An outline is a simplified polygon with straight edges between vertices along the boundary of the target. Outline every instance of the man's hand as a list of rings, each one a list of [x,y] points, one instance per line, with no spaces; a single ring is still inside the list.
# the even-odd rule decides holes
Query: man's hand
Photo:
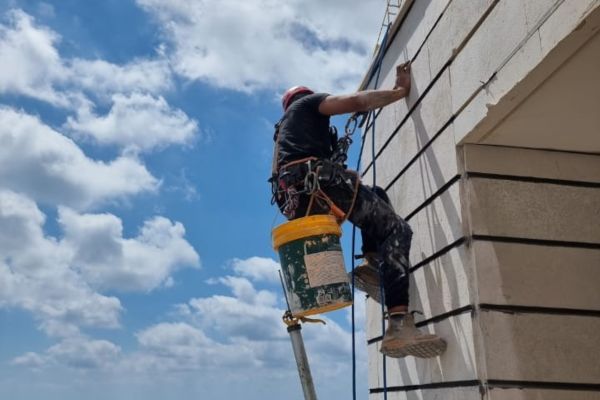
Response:
[[[321,114],[326,115],[335,115],[354,112],[360,112],[372,110],[383,107],[408,96],[411,86],[410,61],[396,66],[396,79],[394,88],[391,90],[387,89],[367,90],[360,91],[353,94],[327,96],[320,104],[318,109]]]
[[[410,91],[411,87],[410,65],[410,61],[405,63],[401,64],[396,67],[396,77],[395,84],[393,89],[396,90],[402,88],[406,89],[406,95],[408,95]]]

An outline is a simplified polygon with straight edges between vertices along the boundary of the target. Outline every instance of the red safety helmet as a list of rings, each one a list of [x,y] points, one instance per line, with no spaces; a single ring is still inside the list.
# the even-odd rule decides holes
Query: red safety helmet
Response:
[[[287,110],[288,106],[290,105],[292,100],[295,95],[302,93],[307,93],[311,94],[314,93],[312,90],[304,86],[295,86],[290,88],[283,94],[282,99],[282,104],[284,111]]]

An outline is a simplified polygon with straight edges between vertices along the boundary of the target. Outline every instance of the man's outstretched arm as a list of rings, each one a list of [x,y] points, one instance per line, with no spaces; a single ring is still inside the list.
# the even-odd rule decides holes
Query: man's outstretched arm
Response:
[[[348,113],[368,111],[376,109],[392,103],[409,95],[411,85],[410,78],[410,63],[405,63],[396,67],[396,81],[393,89],[367,90],[345,95],[334,95],[326,97],[319,106],[319,113],[326,115],[335,115]]]

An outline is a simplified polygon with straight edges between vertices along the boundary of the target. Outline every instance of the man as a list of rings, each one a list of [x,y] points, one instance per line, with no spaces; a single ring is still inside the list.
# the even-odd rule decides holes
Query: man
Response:
[[[357,286],[379,301],[379,276],[382,280],[389,321],[382,343],[381,352],[390,357],[404,357],[410,355],[418,357],[434,357],[445,351],[446,343],[436,335],[422,333],[415,327],[413,316],[408,310],[408,276],[410,243],[412,232],[408,224],[394,212],[384,191],[380,188],[372,189],[359,183],[357,174],[336,163],[330,161],[336,150],[337,136],[330,128],[330,116],[347,113],[364,112],[383,107],[407,96],[411,87],[409,62],[396,67],[396,80],[393,89],[367,90],[345,95],[332,95],[314,92],[303,86],[294,87],[285,92],[282,99],[284,114],[276,127],[273,175],[275,201],[289,220],[312,214],[332,213],[340,219],[348,218],[353,224],[360,228],[363,235],[363,250],[367,263],[357,268],[355,274]]]

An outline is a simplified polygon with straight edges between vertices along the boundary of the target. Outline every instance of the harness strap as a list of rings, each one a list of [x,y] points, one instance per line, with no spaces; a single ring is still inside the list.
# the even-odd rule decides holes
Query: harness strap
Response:
[[[319,181],[319,171],[322,167],[318,166],[315,171],[308,171],[314,173],[313,182],[306,194],[310,194],[310,198],[306,213],[306,216],[310,215],[316,197],[326,202],[332,215],[337,219],[340,224],[346,220],[353,210],[356,200],[360,183],[360,178],[359,174],[353,171],[348,171],[355,175],[355,185],[351,205],[346,213],[320,188]],[[272,204],[280,198],[281,194],[280,188],[281,186],[280,178],[284,170],[297,165],[310,163],[312,161],[318,161],[318,157],[307,157],[289,162],[280,167],[278,158],[279,146],[279,128],[283,120],[283,116],[275,125],[274,139],[275,143],[273,151],[272,168],[271,182],[273,191]],[[346,161],[348,148],[352,141],[350,137],[354,130],[350,131],[347,125],[345,136],[337,141],[337,129],[330,127],[330,134],[335,146],[331,162],[340,165],[345,168],[344,162]],[[307,189],[308,179],[308,173],[305,179],[305,190]],[[284,191],[294,190],[294,188],[283,187]],[[334,135],[336,140],[333,139]]]
[[[314,203],[315,198],[323,200],[328,206],[332,215],[335,217],[340,225],[345,221],[352,212],[355,205],[358,193],[360,182],[360,177],[358,173],[353,171],[345,170],[355,176],[355,184],[351,203],[349,209],[345,212],[338,206],[335,203],[319,186],[312,192],[307,209],[306,216],[310,215],[310,212]],[[318,176],[318,170],[317,173]]]
[[[274,147],[272,163],[272,177],[276,176],[278,172],[278,162],[279,140],[279,128],[283,120],[283,116],[275,125],[275,129],[274,138],[275,143]]]

